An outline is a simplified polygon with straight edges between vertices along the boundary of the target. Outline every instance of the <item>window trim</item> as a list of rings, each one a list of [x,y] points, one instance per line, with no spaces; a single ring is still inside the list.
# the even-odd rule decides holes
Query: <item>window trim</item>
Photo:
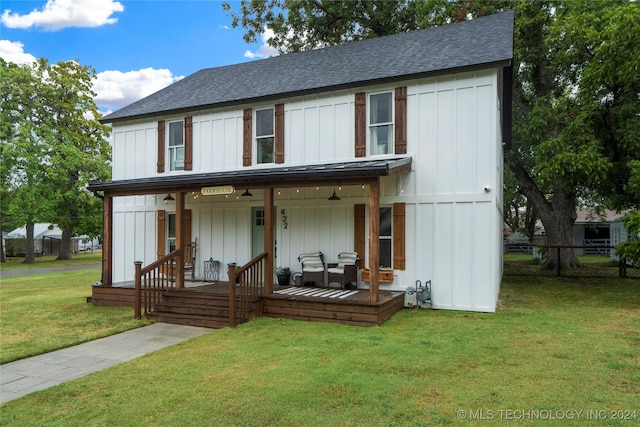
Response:
[[[394,268],[394,230],[395,232],[394,223],[394,211],[393,206],[389,206],[381,205],[379,209],[380,211],[380,218],[379,216],[380,228],[378,229],[382,230],[382,226],[381,222],[383,214],[383,210],[388,210],[391,223],[389,227],[390,229],[390,235],[386,236],[381,233],[378,235],[380,251],[380,256],[382,259],[382,241],[384,240],[390,242],[389,261],[389,266],[385,266],[380,258],[380,268]]]
[[[392,235],[393,239],[392,246],[392,265],[394,270],[406,270],[406,204],[402,202],[392,204]],[[370,211],[365,204],[355,204],[354,209],[354,251],[360,254],[361,262],[364,267],[368,267],[368,255],[369,243],[367,229],[367,224],[369,220]],[[385,205],[380,208],[385,208],[389,206]]]
[[[167,254],[175,250],[177,241],[176,239],[177,229],[176,230],[177,225],[176,221],[177,215],[175,212],[167,212],[166,217],[167,215],[166,226],[166,242]],[[173,218],[173,225],[174,229],[173,231],[174,236],[171,236],[171,227]]]
[[[272,164],[276,163],[276,132],[275,109],[272,105],[269,107],[261,108],[257,108],[253,110],[254,117],[255,117],[253,129],[253,138],[255,149],[255,164]],[[266,111],[271,109],[272,129],[272,133],[268,135],[267,134],[258,136],[258,113],[262,111]],[[259,140],[268,139],[271,138],[273,142],[273,150],[271,154],[272,161],[268,162],[262,162],[260,158],[260,147]]]
[[[367,93],[366,108],[366,149],[369,156],[378,156],[391,155],[395,154],[395,137],[396,139],[395,131],[396,121],[395,92],[392,88],[388,90],[379,91]],[[383,122],[372,124],[371,121],[371,110],[373,103],[371,99],[374,96],[384,94],[391,95],[390,105],[391,109],[390,114],[391,122]],[[387,145],[388,153],[373,154],[372,143],[372,127],[390,126],[391,141],[387,141]]]
[[[166,125],[166,138],[167,156],[169,165],[169,172],[181,172],[186,170],[186,146],[185,123],[185,119],[175,119],[173,120],[167,120]],[[171,125],[177,123],[182,123],[182,145],[176,145],[172,146],[171,143],[172,132],[171,131]],[[178,148],[182,148],[182,168],[174,168],[174,160],[172,156],[172,151]]]

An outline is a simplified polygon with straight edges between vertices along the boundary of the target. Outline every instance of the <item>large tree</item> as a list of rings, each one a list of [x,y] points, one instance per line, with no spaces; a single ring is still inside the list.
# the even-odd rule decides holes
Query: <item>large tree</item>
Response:
[[[507,9],[516,9],[514,61],[514,142],[505,153],[506,166],[517,180],[517,188],[539,216],[545,228],[548,245],[569,246],[573,244],[573,226],[578,205],[588,204],[621,207],[631,203],[626,183],[630,176],[629,163],[639,157],[638,99],[640,20],[637,3],[626,0],[501,0],[424,0],[385,1],[365,0],[347,2],[320,0],[271,0],[267,2],[243,0],[238,11],[230,11],[233,26],[241,25],[246,29],[245,40],[256,41],[256,35],[268,28],[276,35],[267,42],[282,52],[289,52],[469,19]],[[571,248],[560,252],[561,268],[577,266],[578,262]],[[545,266],[555,268],[558,262],[556,251],[550,251]]]
[[[338,44],[350,41],[393,34],[418,28],[417,3],[411,0],[390,1],[386,0],[355,0],[351,1],[333,0],[242,0],[239,11],[233,11],[228,3],[223,3],[223,8],[230,13],[233,28],[241,25],[246,31],[243,39],[248,43],[255,43],[266,28],[272,29],[274,36],[267,42],[283,53],[293,52]]]
[[[638,103],[638,62],[640,47],[634,40],[640,39],[640,19],[637,4],[625,1],[576,1],[519,2],[515,39],[514,141],[513,148],[506,156],[506,163],[518,179],[520,192],[532,202],[544,225],[548,245],[571,245],[573,241],[573,227],[576,207],[583,205],[620,208],[630,200],[627,185],[630,175],[630,161],[640,156],[638,144],[640,133],[634,124],[640,111]],[[561,268],[576,266],[578,262],[571,249],[561,251]],[[556,251],[550,251],[546,266],[554,269],[558,263]]]
[[[37,221],[52,222],[63,230],[59,259],[71,258],[71,238],[79,232],[98,234],[97,225],[101,218],[101,207],[86,190],[87,183],[94,179],[109,179],[110,148],[106,138],[110,129],[97,121],[100,115],[93,100],[92,82],[95,72],[90,68],[71,61],[49,64],[44,58],[31,65],[20,66],[0,60],[0,69],[3,82],[0,86],[0,97],[2,104],[0,139],[3,143],[2,156],[7,165],[3,173],[3,191],[10,196],[8,210],[11,215],[27,224],[27,255],[24,262],[33,262],[33,223]]]

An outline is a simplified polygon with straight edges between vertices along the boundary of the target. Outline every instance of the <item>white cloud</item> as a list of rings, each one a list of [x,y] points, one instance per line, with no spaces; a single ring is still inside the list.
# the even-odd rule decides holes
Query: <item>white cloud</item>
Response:
[[[19,42],[14,42],[7,40],[0,40],[0,57],[6,61],[15,63],[19,65],[35,63],[37,59],[32,55],[24,52],[24,47],[23,43]]]
[[[0,21],[9,28],[27,29],[33,27],[39,27],[48,31],[55,31],[69,27],[96,27],[117,22],[117,18],[111,17],[113,13],[125,11],[123,5],[115,0],[48,0],[43,9],[36,9],[29,13],[24,15],[13,13],[8,9],[3,12]]]
[[[185,76],[173,76],[170,70],[166,69],[160,69],[147,68],[139,70],[126,72],[116,71],[105,71],[97,74],[93,88],[97,95],[94,99],[97,105],[102,109],[116,110],[145,97],[183,78]]]
[[[265,31],[261,34],[262,44],[254,53],[248,50],[244,53],[244,57],[253,59],[258,58],[266,58],[275,56],[279,56],[278,50],[268,45],[268,40],[274,36],[273,30],[265,27]]]

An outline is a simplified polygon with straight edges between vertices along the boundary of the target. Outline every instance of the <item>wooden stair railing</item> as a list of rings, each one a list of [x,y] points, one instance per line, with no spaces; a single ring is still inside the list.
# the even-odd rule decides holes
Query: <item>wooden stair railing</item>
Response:
[[[233,328],[236,324],[249,320],[249,313],[253,305],[260,297],[264,290],[264,276],[265,260],[268,254],[264,252],[243,266],[238,268],[235,264],[228,265],[229,289],[229,323]]]
[[[145,315],[154,311],[155,305],[161,301],[162,295],[165,292],[176,287],[176,265],[179,259],[182,255],[182,249],[177,249],[143,268],[140,261],[135,261],[135,318],[140,320],[143,310]]]

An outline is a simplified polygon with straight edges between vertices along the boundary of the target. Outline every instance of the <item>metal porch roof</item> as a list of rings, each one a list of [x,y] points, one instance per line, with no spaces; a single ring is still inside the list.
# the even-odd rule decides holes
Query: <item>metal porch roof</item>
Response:
[[[305,165],[279,165],[275,167],[245,168],[239,170],[204,173],[187,173],[179,175],[170,174],[145,178],[110,181],[92,181],[88,187],[90,191],[108,193],[112,195],[123,195],[150,194],[177,191],[193,191],[202,187],[227,185],[242,186],[249,186],[253,188],[261,188],[269,186],[284,187],[291,185],[303,186],[312,182],[317,183],[338,184],[345,181],[367,180],[378,177],[392,175],[398,172],[410,169],[412,158],[406,156],[397,158],[375,159],[369,159],[345,162]]]

